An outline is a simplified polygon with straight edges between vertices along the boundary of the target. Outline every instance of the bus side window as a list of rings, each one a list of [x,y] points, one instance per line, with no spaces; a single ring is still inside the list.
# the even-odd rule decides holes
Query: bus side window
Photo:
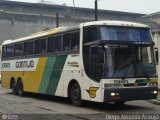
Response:
[[[67,33],[63,35],[63,51],[70,51],[71,49],[71,33]]]
[[[34,41],[28,41],[24,42],[24,55],[33,55],[34,51]]]
[[[56,35],[58,36],[55,36],[54,42],[55,40],[54,45],[54,52],[60,52],[61,51],[61,47],[62,37],[61,35]]]
[[[80,32],[79,31],[71,33],[71,50],[74,51],[78,51],[79,50],[80,36]]]
[[[47,50],[48,48],[47,52],[49,53],[53,53],[54,51],[54,46],[55,48],[54,44],[55,46],[55,41],[54,36],[50,37],[48,39],[48,45]]]
[[[7,58],[14,57],[14,46],[13,45],[9,45],[7,46],[6,47],[6,56]]]
[[[47,43],[45,42],[47,42],[45,38],[37,40],[35,42],[35,54],[42,54],[46,53],[46,51]]]
[[[19,44],[15,44],[14,47],[14,53],[15,57],[22,56],[23,54],[23,47],[22,43],[17,43]]]
[[[2,58],[6,58],[6,47],[4,45],[2,48]]]
[[[84,28],[84,38],[83,36],[84,41],[82,42],[86,43],[98,40],[98,30],[97,26],[91,26],[93,27],[88,27]]]

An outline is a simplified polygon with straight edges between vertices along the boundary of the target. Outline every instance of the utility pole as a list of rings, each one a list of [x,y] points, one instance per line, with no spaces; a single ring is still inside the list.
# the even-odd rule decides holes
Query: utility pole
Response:
[[[95,21],[98,21],[98,2],[99,1],[95,0]]]
[[[56,26],[58,29],[59,25],[59,14],[57,12],[56,17]]]
[[[73,0],[73,8],[74,6],[73,11],[73,18],[75,18],[75,1]]]

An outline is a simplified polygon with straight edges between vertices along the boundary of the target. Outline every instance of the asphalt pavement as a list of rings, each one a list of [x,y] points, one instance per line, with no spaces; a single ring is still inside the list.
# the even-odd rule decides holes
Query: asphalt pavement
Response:
[[[160,88],[158,91],[158,95],[156,99],[148,100],[150,102],[157,105],[160,105]]]
[[[158,92],[157,100],[160,102],[160,88]]]
[[[160,102],[160,88],[159,90],[157,100],[159,100]]]
[[[8,119],[10,120],[14,120],[14,118],[18,118],[20,120],[107,120],[105,119],[111,120],[112,116],[120,117],[119,116],[124,118],[124,115],[129,116],[122,120],[128,120],[130,116],[132,117],[139,115],[138,119],[142,118],[143,116],[142,120],[151,120],[143,117],[145,117],[144,115],[156,115],[158,119],[151,119],[154,120],[160,120],[159,118],[160,118],[159,114],[160,109],[159,105],[156,105],[151,103],[144,100],[132,101],[127,102],[123,105],[122,106],[118,106],[113,103],[98,103],[87,101],[89,102],[84,103],[84,105],[80,107],[76,107],[70,103],[67,99],[58,97],[50,96],[35,94],[26,94],[26,96],[21,97],[16,95],[12,95],[11,90],[5,89],[0,87],[0,120],[7,117],[12,119]],[[118,119],[116,120],[121,120],[121,119],[116,118]]]

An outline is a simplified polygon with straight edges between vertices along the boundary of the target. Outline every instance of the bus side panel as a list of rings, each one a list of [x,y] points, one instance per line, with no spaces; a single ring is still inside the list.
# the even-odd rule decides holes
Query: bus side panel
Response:
[[[42,57],[44,58],[36,58],[26,59],[16,60],[8,61],[4,61],[4,63],[9,63],[10,65],[10,67],[3,69],[2,70],[2,81],[3,79],[2,83],[4,87],[9,88],[10,88],[10,82],[11,78],[14,78],[16,82],[18,79],[19,78],[23,81],[24,91],[29,92],[31,92],[38,93],[40,84],[44,70],[44,68],[46,64],[47,57]],[[19,66],[14,66],[17,65],[17,61],[18,62],[20,63],[24,61],[28,61],[27,62],[32,61],[34,62],[34,66],[31,68],[32,67],[27,65],[29,64],[19,64]],[[22,70],[22,66],[24,67]]]
[[[64,87],[63,84],[64,86],[64,81],[63,76],[64,66],[66,62],[67,56],[69,55],[62,55],[64,56],[59,56],[56,61],[56,63],[54,69],[54,74],[52,76],[52,81],[49,83],[53,84],[53,89],[54,95],[59,96],[63,96],[64,94],[63,89],[64,91]]]
[[[10,86],[10,72],[2,71],[1,74],[2,83],[2,87],[8,88],[9,90]]]
[[[23,76],[23,72],[11,71],[2,71],[2,86],[6,88],[10,89],[10,86],[11,78],[14,78],[15,81],[18,81],[16,80],[20,77],[18,76]]]
[[[25,71],[23,77],[21,76],[23,82],[24,90],[24,91],[29,92],[31,92],[30,87],[30,79],[31,81],[30,75],[32,72],[31,71],[27,71],[26,73]]]
[[[47,58],[48,57],[43,57],[39,58],[36,69],[36,71],[34,71],[26,72],[25,75],[26,81],[30,82],[29,83],[29,89],[27,90],[26,88],[26,91],[37,93],[39,93],[39,89],[42,77],[43,74],[45,69]]]
[[[62,72],[67,56],[68,55],[63,55],[61,56],[57,56],[49,57],[46,63],[45,70],[44,70],[42,78],[39,89],[39,93],[51,95],[55,95],[57,88],[58,85],[60,81]],[[63,94],[63,88],[62,86],[61,89],[61,94]],[[61,83],[62,85],[63,86],[63,82]]]
[[[68,97],[68,88],[69,84],[71,81],[72,80],[76,80],[79,84],[81,88],[80,70],[79,65],[79,54],[75,54],[73,55],[68,55],[66,62],[64,66],[63,73],[62,71],[62,76],[64,81],[62,81],[59,83],[57,89],[56,94],[58,94],[61,89],[61,84],[62,82],[65,84],[62,86],[64,89],[64,97]]]
[[[16,82],[18,78],[23,75],[22,68],[19,68],[20,71],[19,71],[15,69],[15,64],[16,66],[15,60],[11,60],[7,61],[2,61],[2,73],[1,71],[2,79],[2,86],[9,89],[10,87],[11,78],[13,78]]]
[[[102,102],[101,91],[101,83],[100,82],[96,82],[88,77],[86,73],[83,71],[84,76],[82,80],[83,80],[82,84],[83,88],[83,97],[82,95],[83,98],[81,99],[92,101],[98,102]]]
[[[56,59],[56,57],[49,57],[46,62],[45,69],[44,67],[44,72],[42,78],[39,89],[39,93],[46,94],[47,90],[47,87],[49,83],[50,79],[53,69]]]

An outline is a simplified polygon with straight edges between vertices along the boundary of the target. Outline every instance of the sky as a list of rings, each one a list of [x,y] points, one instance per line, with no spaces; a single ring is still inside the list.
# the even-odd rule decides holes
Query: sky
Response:
[[[109,10],[120,11],[128,12],[139,13],[148,14],[156,12],[159,12],[160,10],[160,0],[99,0],[98,4],[98,8],[101,9]],[[90,8],[94,8],[94,1],[96,0],[74,0],[75,1],[75,5],[78,7]],[[54,3],[57,4],[61,5],[65,3],[66,4],[68,5],[66,6],[73,6],[73,0],[44,0],[45,1],[49,1]],[[39,3],[37,2],[41,0],[9,0],[11,1],[15,1],[28,2],[32,2],[37,3]]]

